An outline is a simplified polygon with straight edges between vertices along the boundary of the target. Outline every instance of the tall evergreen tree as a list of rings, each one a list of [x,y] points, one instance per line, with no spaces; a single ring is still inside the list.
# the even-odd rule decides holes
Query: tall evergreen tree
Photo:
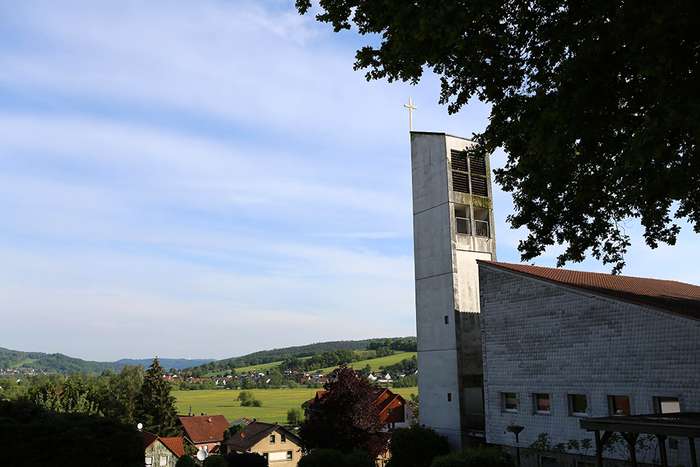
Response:
[[[163,379],[164,373],[163,369],[160,365],[158,358],[156,357],[146,372],[144,378],[140,393],[137,400],[137,421],[144,424],[144,429],[159,435],[170,435],[177,434],[177,415],[174,403],[175,399],[170,392],[170,384]]]

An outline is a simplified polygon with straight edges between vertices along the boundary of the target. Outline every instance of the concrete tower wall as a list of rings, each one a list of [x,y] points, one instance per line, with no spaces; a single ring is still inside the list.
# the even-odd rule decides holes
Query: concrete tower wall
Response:
[[[479,307],[477,259],[495,259],[495,237],[493,233],[493,217],[490,198],[476,197],[452,190],[451,151],[462,151],[472,143],[468,140],[439,133],[411,133],[412,160],[415,268],[420,412],[420,422],[447,436],[453,448],[460,448],[468,428],[483,424],[482,374],[480,332],[478,316]],[[457,233],[454,211],[455,203],[472,207],[476,205],[489,209],[490,237],[482,237]],[[490,179],[488,185],[491,194]]]

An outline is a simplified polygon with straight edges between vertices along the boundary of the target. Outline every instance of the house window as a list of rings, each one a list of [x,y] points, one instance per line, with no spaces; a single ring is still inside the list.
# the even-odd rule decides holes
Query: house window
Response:
[[[475,236],[490,237],[489,213],[488,209],[478,207],[474,207],[474,214]]]
[[[540,414],[549,414],[551,409],[550,394],[540,393],[538,394],[534,394],[535,413]]]
[[[274,444],[276,442],[276,438],[275,434],[271,434],[269,438],[269,442],[272,444]]]
[[[587,399],[586,395],[578,394],[568,394],[569,411],[570,415],[575,416],[586,416],[588,413],[588,406]]]
[[[454,210],[456,225],[457,233],[471,235],[472,231],[471,226],[471,220],[470,207],[463,205],[455,205]]]
[[[502,393],[502,406],[504,411],[509,412],[518,412],[518,398],[516,393],[505,392],[507,393]]]
[[[281,443],[285,443],[286,441],[286,435],[284,434],[280,434],[280,439]]]
[[[610,413],[612,415],[631,415],[631,411],[629,397],[627,396],[612,395],[608,397]]]
[[[145,465],[147,466],[151,466],[153,461],[152,457],[145,457]]]
[[[680,406],[679,399],[674,397],[655,397],[654,400],[655,412],[658,414],[662,414],[677,413],[681,411]]]
[[[286,454],[286,460],[292,460],[293,458],[293,452],[291,451],[287,451]]]
[[[169,459],[165,456],[160,456],[160,461],[159,465],[162,467],[163,467],[167,466],[168,460]]]
[[[267,461],[269,457],[268,453],[263,453],[262,455],[265,459]]]

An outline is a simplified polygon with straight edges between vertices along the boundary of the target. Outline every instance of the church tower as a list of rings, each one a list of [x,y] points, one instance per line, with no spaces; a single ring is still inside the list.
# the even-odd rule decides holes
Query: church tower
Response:
[[[447,437],[452,448],[460,448],[473,437],[483,436],[483,378],[479,318],[478,259],[496,260],[492,197],[489,160],[468,155],[464,150],[474,144],[470,140],[441,133],[411,131],[415,278],[420,410],[420,422]]]

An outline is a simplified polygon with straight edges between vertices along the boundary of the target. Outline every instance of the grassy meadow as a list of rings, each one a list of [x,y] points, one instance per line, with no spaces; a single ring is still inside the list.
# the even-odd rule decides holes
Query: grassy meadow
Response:
[[[291,389],[286,388],[282,389],[254,389],[250,390],[262,403],[262,407],[241,407],[237,399],[239,391],[235,390],[208,390],[174,391],[178,413],[187,414],[191,407],[193,414],[205,413],[211,415],[220,414],[225,416],[230,421],[243,417],[253,418],[267,422],[286,422],[287,412],[290,408],[300,408],[302,403],[313,397],[317,389],[301,388]],[[411,388],[391,388],[394,392],[408,398],[411,393],[417,394],[417,387]]]

